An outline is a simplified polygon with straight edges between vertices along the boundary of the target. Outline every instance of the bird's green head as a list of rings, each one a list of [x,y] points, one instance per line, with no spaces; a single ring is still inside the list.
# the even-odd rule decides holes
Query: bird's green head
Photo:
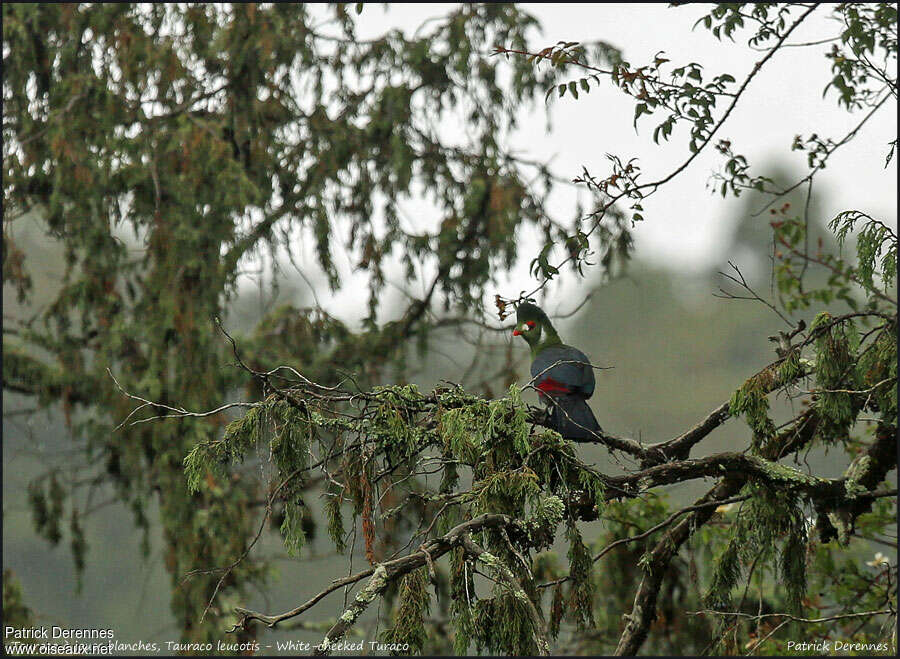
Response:
[[[559,338],[548,317],[540,308],[533,304],[526,302],[522,302],[517,306],[516,315],[517,322],[513,332],[513,336],[522,336],[531,347],[533,352],[539,346],[553,342],[558,343]]]

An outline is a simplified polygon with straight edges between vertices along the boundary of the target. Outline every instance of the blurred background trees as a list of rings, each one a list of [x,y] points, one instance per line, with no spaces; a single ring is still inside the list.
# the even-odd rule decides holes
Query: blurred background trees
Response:
[[[28,506],[31,519],[4,515],[4,546],[18,557],[26,604],[59,587],[24,556],[33,531],[51,545],[68,544],[76,569],[116,589],[107,599],[161,597],[159,558],[169,582],[172,618],[155,608],[130,629],[137,639],[160,627],[187,640],[224,639],[236,606],[288,610],[347,571],[320,527],[358,560],[382,560],[403,547],[418,522],[437,512],[384,489],[377,506],[364,488],[346,493],[347,536],[337,532],[336,484],[328,472],[279,490],[285,466],[262,428],[243,442],[244,463],[233,469],[210,469],[189,491],[182,462],[198,446],[213,445],[243,410],[223,404],[267,400],[275,385],[242,369],[215,319],[233,334],[245,366],[263,372],[286,364],[319,385],[368,392],[377,385],[460,383],[471,393],[495,399],[528,371],[525,350],[509,343],[491,302],[583,274],[595,289],[547,306],[550,312],[578,314],[560,321],[565,340],[585,348],[596,364],[616,366],[601,376],[594,405],[603,428],[651,443],[675,436],[698,421],[775,357],[771,335],[786,325],[762,303],[691,298],[683,281],[653,265],[622,269],[647,189],[637,163],[612,157],[610,176],[580,176],[592,205],[571,220],[551,216],[545,204],[555,185],[574,176],[518,156],[509,145],[518,118],[533,99],[582,95],[608,80],[636,99],[636,122],[660,112],[655,141],[687,129],[692,142],[685,158],[710,144],[726,159],[717,181],[724,195],[745,193],[748,207],[718,270],[738,277],[727,261],[736,260],[754,290],[795,320],[857,308],[890,315],[893,289],[885,277],[897,237],[871,235],[860,262],[834,263],[836,239],[817,212],[813,175],[848,138],[803,137],[794,148],[808,151],[810,170],[796,187],[789,174],[750,166],[717,131],[743,81],[739,75],[704,79],[700,68],[665,61],[637,68],[606,42],[533,49],[525,36],[535,22],[521,7],[467,4],[407,35],[397,30],[374,39],[357,37],[355,8],[287,6],[17,5],[4,11],[4,392],[5,474],[19,475],[18,491],[5,485],[5,501]],[[801,623],[758,617],[747,622],[684,614],[704,608],[734,586],[741,569],[721,570],[736,537],[747,540],[746,511],[723,510],[669,563],[646,652],[743,652],[786,622],[763,651],[778,651]],[[809,543],[809,593],[799,612],[811,619],[865,603],[875,610],[896,599],[896,540],[889,497],[859,519],[858,532],[890,545],[888,562],[867,566],[873,544]],[[895,14],[889,5],[842,6],[830,61],[840,104],[864,117],[895,102]],[[658,536],[607,553],[566,597],[581,597],[581,618],[563,620],[557,652],[614,652],[642,576],[642,559]],[[531,567],[536,580],[562,579],[582,545],[595,553],[612,542],[645,532],[704,491],[695,480],[596,509],[602,522],[572,520],[551,553],[537,554]],[[727,37],[742,35],[769,54],[808,8],[763,4],[761,9],[717,7],[700,24]],[[839,478],[856,455],[879,441],[864,430],[872,401],[863,396],[845,425],[818,437],[803,460],[818,477]],[[788,610],[776,556],[749,557],[742,610],[750,616]],[[897,330],[893,326],[848,328],[852,368],[827,386],[879,394],[897,384],[867,379],[889,367],[864,361],[864,347]],[[423,620],[422,650],[446,653],[459,646],[458,613],[451,615],[450,566],[438,564],[435,576],[443,596]],[[398,610],[397,588],[425,595],[421,569],[385,592],[385,606],[361,619],[370,635],[389,627],[402,640],[420,612]],[[577,447],[578,459],[606,474],[631,474],[637,466],[597,445]],[[747,448],[750,430],[732,422],[703,444],[704,454]],[[332,611],[287,627],[287,637],[319,641],[341,606],[331,598]],[[341,318],[329,298],[349,288],[364,311],[358,324]],[[500,289],[501,278],[517,261],[532,262],[538,280]],[[713,272],[693,289],[742,297],[741,287]],[[802,393],[772,401],[773,425],[794,420]],[[856,637],[878,641],[885,616],[852,620]],[[879,426],[896,428],[896,397],[880,403]],[[530,649],[476,634],[471,648]],[[115,560],[123,542],[143,552],[144,563]],[[391,520],[385,513],[405,501],[409,510]],[[256,301],[243,284],[252,279],[261,289]],[[766,424],[744,409],[753,430]],[[463,490],[481,476],[462,473]]]
[[[332,261],[336,243],[360,252],[359,267],[370,271],[370,330],[351,338],[341,324],[311,309],[259,319],[261,361],[275,353],[299,359],[319,377],[335,363],[351,369],[396,358],[396,349],[419,331],[430,297],[413,303],[395,326],[375,327],[384,260],[397,250],[409,265],[437,266],[434,291],[468,300],[487,282],[492,265],[515,256],[514,229],[521,222],[538,222],[541,193],[521,181],[518,166],[496,144],[522,102],[545,87],[548,78],[524,63],[505,70],[501,88],[495,62],[484,61],[471,44],[498,41],[523,44],[530,17],[511,6],[464,6],[410,41],[396,31],[370,43],[354,39],[354,20],[342,4],[314,17],[303,5],[89,6],[69,5],[4,8],[5,277],[23,303],[31,292],[29,266],[12,235],[14,226],[40,221],[60,249],[65,264],[62,285],[36,316],[6,332],[4,388],[49,403],[61,400],[66,426],[78,450],[64,464],[74,478],[54,466],[28,486],[39,532],[50,542],[59,543],[65,516],[79,569],[86,554],[82,521],[96,488],[111,485],[145,531],[151,498],[158,502],[173,593],[173,609],[188,639],[208,639],[223,601],[262,575],[263,565],[244,561],[218,589],[221,600],[202,625],[198,619],[217,586],[218,575],[189,571],[228,564],[248,544],[254,487],[235,477],[216,484],[216,493],[187,494],[181,464],[190,447],[220,431],[225,417],[115,430],[130,408],[111,378],[164,404],[205,410],[243,385],[241,374],[228,368],[213,319],[224,315],[248,258],[283,247],[294,255],[311,242],[332,289],[340,285]],[[440,232],[428,236],[404,227],[397,213],[400,199],[424,189],[445,218]],[[442,117],[456,112],[465,116],[472,144],[447,144],[438,132]],[[319,347],[343,339],[343,351],[315,365]]]

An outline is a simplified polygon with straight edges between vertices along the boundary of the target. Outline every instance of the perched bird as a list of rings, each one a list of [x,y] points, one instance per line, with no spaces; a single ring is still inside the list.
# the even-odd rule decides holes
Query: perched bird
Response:
[[[530,370],[533,384],[538,391],[540,399],[550,407],[549,425],[566,439],[591,439],[602,430],[586,401],[592,396],[595,388],[595,378],[589,358],[581,351],[563,343],[544,312],[534,304],[523,302],[517,306],[517,323],[512,335],[524,337],[531,349],[532,361]]]

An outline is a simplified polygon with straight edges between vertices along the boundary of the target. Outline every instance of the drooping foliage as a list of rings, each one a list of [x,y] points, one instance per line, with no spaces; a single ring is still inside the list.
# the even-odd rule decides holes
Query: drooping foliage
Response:
[[[64,249],[65,278],[48,306],[4,337],[4,388],[37,397],[43,407],[60,403],[94,480],[112,485],[146,531],[149,499],[159,498],[167,567],[172,575],[174,611],[186,637],[200,641],[220,634],[215,621],[227,605],[206,607],[215,591],[226,602],[265,570],[251,558],[219,577],[243,552],[251,533],[246,506],[258,485],[224,475],[193,494],[185,486],[180,466],[190,448],[218,439],[228,420],[224,415],[178,419],[162,428],[152,425],[116,427],[130,409],[118,386],[166,408],[207,409],[253,379],[238,371],[220,369],[227,348],[213,321],[227,310],[248,257],[310,245],[333,290],[341,286],[333,259],[337,241],[359,256],[359,266],[370,274],[367,332],[351,336],[338,321],[306,310],[280,311],[260,322],[252,363],[288,354],[302,370],[320,375],[332,365],[380,367],[373,353],[388,361],[421,326],[429,300],[417,301],[398,322],[379,327],[375,322],[385,263],[399,253],[410,270],[420,266],[437,271],[433,290],[460,304],[475,299],[496,271],[516,259],[516,229],[527,224],[556,232],[540,209],[549,180],[544,167],[529,168],[540,180],[526,186],[521,165],[504,151],[504,136],[515,123],[518,109],[553,78],[523,63],[510,66],[481,56],[480,44],[497,41],[523,45],[535,20],[512,5],[463,5],[411,37],[395,30],[366,41],[356,37],[356,16],[347,6],[273,5],[10,4],[3,7],[4,279],[25,304],[33,297],[29,263],[13,237],[22,223],[33,223]],[[31,495],[38,531],[52,543],[62,540],[60,517],[69,516],[75,562],[83,563],[78,494],[51,472],[33,485]],[[423,191],[443,221],[432,234],[412,229],[401,221],[400,208]],[[278,408],[267,411],[285,431],[273,454],[279,464],[296,459],[296,411]],[[470,143],[451,142],[435,127],[447,118],[466,122]],[[290,532],[301,521],[290,507],[283,523]]]
[[[271,455],[286,520],[280,529],[286,546],[295,551],[306,543],[303,527],[286,521],[302,511],[304,481],[320,468],[339,489],[329,491],[329,532],[338,552],[346,549],[345,513],[361,524],[367,561],[374,566],[390,557],[390,546],[377,543],[376,538],[397,535],[398,528],[387,529],[400,514],[408,530],[429,526],[444,534],[458,523],[485,514],[499,514],[518,521],[515,530],[484,531],[484,547],[525,584],[531,572],[519,557],[549,547],[565,518],[572,557],[571,618],[589,625],[591,613],[590,556],[573,521],[584,516],[595,517],[606,499],[604,477],[579,460],[572,444],[550,430],[532,433],[519,388],[512,387],[507,397],[488,401],[453,388],[422,394],[414,385],[383,387],[354,396],[358,410],[350,417],[344,395],[298,382],[280,389],[226,428],[223,437],[196,445],[184,460],[191,491],[203,491],[224,478],[231,464],[239,464],[261,453]],[[478,630],[468,636],[476,647],[498,651],[535,652],[532,627],[521,610],[522,601],[501,586],[488,596],[464,585],[451,587],[452,598],[467,598],[467,605],[457,601],[450,621],[466,639],[466,629]],[[420,650],[425,642],[416,626],[424,611],[420,595],[411,602],[409,590],[420,591],[424,577],[421,569],[407,574],[401,583],[395,625],[387,635],[392,643],[409,642]],[[448,489],[447,484],[463,468],[472,476],[468,491]],[[467,579],[465,559],[452,568],[451,584]],[[441,478],[427,478],[422,469],[428,463],[440,464]],[[398,503],[390,510],[372,503],[388,498]],[[529,597],[540,600],[532,584]],[[288,440],[293,445],[289,453],[282,448]],[[320,458],[311,465],[309,455]]]

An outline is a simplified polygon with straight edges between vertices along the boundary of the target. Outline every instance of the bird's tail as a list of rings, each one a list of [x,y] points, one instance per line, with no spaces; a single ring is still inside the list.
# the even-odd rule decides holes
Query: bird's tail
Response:
[[[583,397],[576,395],[554,396],[550,416],[550,425],[561,434],[564,438],[576,440],[587,440],[595,438],[595,433],[603,433],[592,411]]]

